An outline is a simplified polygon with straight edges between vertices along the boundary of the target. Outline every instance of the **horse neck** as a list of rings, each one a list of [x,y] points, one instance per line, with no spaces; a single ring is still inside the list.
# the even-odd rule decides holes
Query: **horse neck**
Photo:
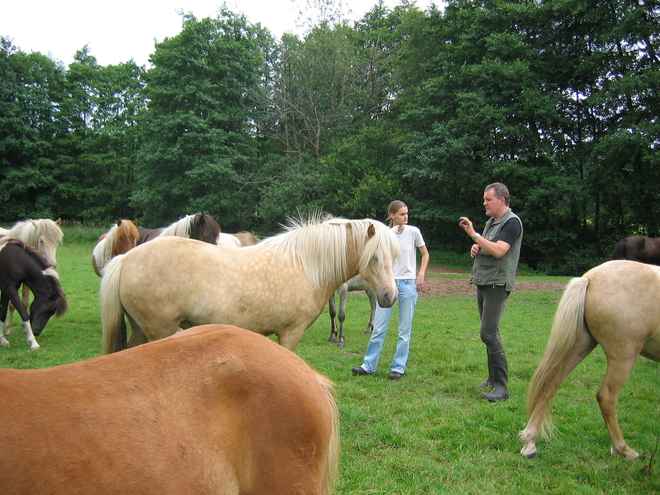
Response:
[[[35,297],[47,297],[50,293],[52,289],[52,286],[48,276],[43,273],[43,267],[33,258],[29,255],[26,254],[27,258],[24,262],[20,263],[21,271],[19,274],[20,282],[28,286],[30,290],[34,293]]]

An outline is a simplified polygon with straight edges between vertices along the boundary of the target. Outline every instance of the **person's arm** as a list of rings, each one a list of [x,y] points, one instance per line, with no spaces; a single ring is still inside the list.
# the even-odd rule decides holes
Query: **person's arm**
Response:
[[[473,259],[482,248],[487,254],[499,259],[507,253],[511,246],[508,242],[501,240],[494,242],[486,239],[476,232],[471,221],[466,217],[461,217],[459,224],[472,239],[476,243],[471,247],[470,254]]]
[[[426,270],[429,262],[430,256],[426,244],[418,248],[421,254],[421,259],[420,266],[419,270],[417,274],[416,285],[418,291],[421,291],[423,287],[425,275]]]

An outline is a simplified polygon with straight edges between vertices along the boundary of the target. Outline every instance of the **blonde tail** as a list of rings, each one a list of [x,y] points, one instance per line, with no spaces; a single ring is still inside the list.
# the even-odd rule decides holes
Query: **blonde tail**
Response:
[[[102,322],[103,344],[104,354],[108,354],[125,349],[127,345],[127,334],[123,307],[121,303],[119,292],[119,285],[123,263],[125,255],[117,255],[107,264],[103,272],[100,289],[101,318]]]
[[[329,495],[333,493],[338,473],[340,447],[339,442],[339,417],[338,410],[333,391],[334,386],[331,380],[324,376],[317,373],[317,378],[326,396],[328,404],[331,410],[332,419],[331,432],[324,472],[322,494]]]
[[[567,359],[576,344],[579,334],[587,330],[584,318],[584,304],[589,281],[586,277],[572,279],[567,286],[557,308],[551,332],[544,356],[537,368],[530,383],[527,395],[527,411],[530,418],[536,413],[543,413],[540,430],[540,434],[547,439],[554,430],[549,405],[549,401],[561,383],[556,383],[558,375],[563,377],[562,369],[566,364]]]

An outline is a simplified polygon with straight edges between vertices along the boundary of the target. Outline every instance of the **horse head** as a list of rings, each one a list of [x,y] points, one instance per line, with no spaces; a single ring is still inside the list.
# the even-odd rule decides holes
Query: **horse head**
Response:
[[[45,278],[52,288],[45,294],[35,293],[35,298],[30,308],[30,324],[34,335],[38,337],[45,327],[49,320],[53,315],[60,316],[64,314],[68,308],[67,302],[58,280],[57,274],[51,268],[44,272]]]
[[[41,219],[39,220],[31,220],[31,223],[35,230],[36,241],[35,246],[41,253],[53,268],[57,268],[56,252],[58,247],[58,244],[62,242],[63,233],[59,226],[62,220],[55,221],[48,219]]]
[[[136,219],[132,221],[117,219],[116,226],[115,242],[112,248],[111,257],[128,252],[128,251],[136,246],[139,238],[139,233],[137,228],[138,220]]]
[[[363,245],[358,264],[358,272],[376,294],[380,306],[384,308],[392,307],[399,297],[393,273],[394,261],[400,254],[400,245],[394,233],[382,222],[367,219],[362,221],[364,225],[358,229],[353,228],[353,237],[357,236],[356,242]]]

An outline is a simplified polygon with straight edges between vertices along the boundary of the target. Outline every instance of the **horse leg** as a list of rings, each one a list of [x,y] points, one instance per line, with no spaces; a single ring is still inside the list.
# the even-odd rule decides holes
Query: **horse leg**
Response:
[[[346,313],[346,306],[347,300],[348,288],[347,284],[344,284],[338,288],[339,298],[339,309],[338,313],[339,327],[339,339],[337,343],[338,347],[345,347],[344,326],[345,319]]]
[[[536,457],[536,439],[541,431],[544,418],[549,418],[549,404],[559,388],[561,384],[579,363],[596,347],[597,343],[590,333],[585,331],[580,333],[574,346],[561,367],[554,376],[549,377],[535,385],[542,390],[543,395],[535,404],[531,405],[528,398],[528,405],[529,420],[524,430],[519,433],[519,441],[524,444],[520,454],[530,459]],[[534,385],[535,375],[530,386],[530,390]]]
[[[278,338],[278,341],[281,346],[293,352],[294,352],[306,329],[305,327],[290,327],[282,330],[281,333],[276,334]]]
[[[636,355],[629,359],[611,359],[608,355],[608,362],[606,374],[602,384],[597,394],[597,398],[605,424],[607,428],[611,443],[611,454],[614,458],[620,456],[627,460],[634,460],[640,457],[638,453],[627,445],[624,439],[617,419],[616,408],[620,393],[630,374]]]
[[[329,337],[327,341],[330,343],[335,343],[336,341],[337,331],[335,319],[336,317],[335,294],[333,293],[328,303],[329,307],[329,311],[331,322],[331,332]]]
[[[126,315],[129,322],[131,329],[130,337],[129,337],[127,345],[128,348],[134,347],[148,342],[148,339],[142,329],[132,317],[127,314]]]
[[[377,296],[375,292],[371,288],[367,288],[365,291],[370,300],[371,310],[371,314],[369,322],[367,328],[363,332],[363,334],[371,334],[373,331],[377,301]]]
[[[4,346],[8,346],[11,344],[6,340],[5,335],[10,335],[6,332],[7,324],[7,313],[9,301],[7,297],[3,293],[0,299],[0,321],[2,324],[0,327],[0,345]]]
[[[34,336],[29,319],[23,320],[22,325],[26,338],[31,350],[40,348],[40,346],[37,342]]]

